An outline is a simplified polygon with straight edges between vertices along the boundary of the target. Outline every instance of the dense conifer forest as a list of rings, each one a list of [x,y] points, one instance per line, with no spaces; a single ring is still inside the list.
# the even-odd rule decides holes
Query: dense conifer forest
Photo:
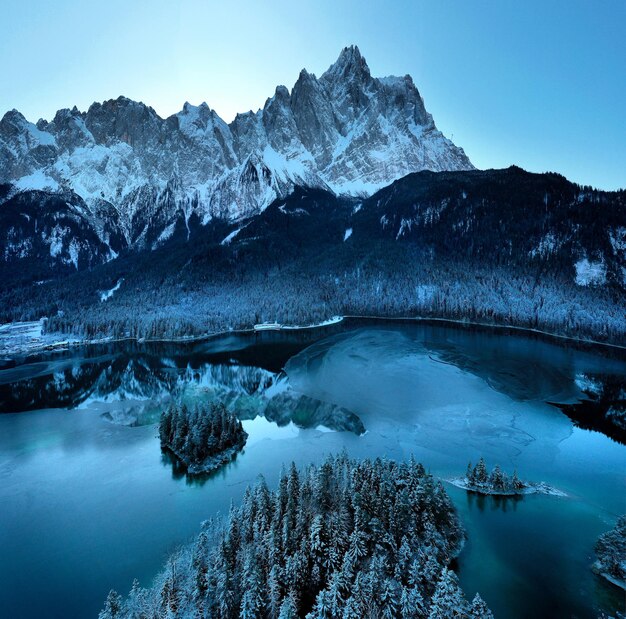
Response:
[[[221,403],[215,402],[208,404],[201,403],[189,409],[185,404],[171,404],[161,415],[159,426],[159,435],[162,449],[167,449],[186,465],[188,474],[196,474],[209,472],[227,462],[244,446],[247,437],[240,420]]]
[[[172,556],[152,587],[144,590],[136,581],[126,599],[111,591],[99,619],[148,619],[164,617],[209,617],[213,619],[287,619],[305,616],[309,619],[358,619],[380,617],[390,619],[471,617],[489,619],[492,615],[478,594],[471,603],[465,598],[449,565],[463,547],[464,533],[453,506],[442,486],[417,462],[400,463],[384,460],[351,461],[346,454],[330,456],[320,465],[299,472],[294,465],[283,471],[276,490],[271,492],[263,478],[246,490],[241,506],[232,508],[227,518],[208,521],[195,541]]]

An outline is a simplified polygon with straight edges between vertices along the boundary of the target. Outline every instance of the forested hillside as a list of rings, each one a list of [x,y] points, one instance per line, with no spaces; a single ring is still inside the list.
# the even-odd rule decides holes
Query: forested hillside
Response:
[[[199,334],[231,328],[248,327],[263,320],[300,325],[326,319],[331,315],[434,316],[537,328],[556,333],[625,343],[626,193],[602,192],[574,185],[558,174],[531,174],[518,169],[411,174],[363,201],[337,197],[325,191],[298,188],[286,199],[276,201],[258,216],[234,223],[215,219],[204,226],[194,222],[154,251],[126,251],[104,265],[39,282],[16,280],[15,271],[4,267],[0,292],[0,321],[31,320],[49,316],[47,330],[71,333],[86,338],[127,335],[148,338]]]

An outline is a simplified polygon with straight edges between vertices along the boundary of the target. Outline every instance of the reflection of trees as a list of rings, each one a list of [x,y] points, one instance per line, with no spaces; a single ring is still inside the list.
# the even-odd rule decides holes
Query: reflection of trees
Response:
[[[181,480],[184,478],[187,486],[203,487],[210,479],[220,477],[224,478],[227,474],[227,469],[232,466],[236,466],[236,460],[231,461],[219,469],[207,473],[192,475],[188,475],[186,466],[174,455],[166,450],[161,453],[161,462],[166,468],[171,466],[172,479],[177,480]]]
[[[511,511],[516,511],[518,503],[524,500],[524,495],[515,495],[505,496],[480,494],[469,490],[466,494],[469,510],[475,509],[483,513],[485,510],[506,512]]]
[[[575,404],[553,404],[569,417],[575,425],[584,429],[599,431],[621,444],[626,445],[626,379],[621,376],[602,374],[589,374],[584,376],[597,386],[597,391],[583,390],[587,397]]]

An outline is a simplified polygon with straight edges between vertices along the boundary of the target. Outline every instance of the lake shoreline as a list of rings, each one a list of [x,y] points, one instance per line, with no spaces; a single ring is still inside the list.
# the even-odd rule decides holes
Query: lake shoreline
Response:
[[[546,406],[544,394],[562,394],[564,400],[578,394],[577,377],[608,369],[624,378],[626,363],[547,343],[535,338],[476,328],[431,327],[412,322],[354,321],[322,330],[225,337],[202,345],[110,345],[31,357],[31,366],[3,372],[5,394],[15,391],[13,412],[35,409],[36,413],[2,415],[4,526],[8,542],[3,574],[6,612],[12,616],[42,617],[51,609],[70,609],[68,617],[94,616],[110,588],[125,592],[136,576],[143,587],[150,585],[165,557],[198,532],[198,524],[228,512],[231,502],[238,504],[247,485],[262,473],[271,489],[277,485],[282,464],[294,461],[299,469],[345,449],[353,459],[384,458],[410,463],[411,453],[440,481],[465,474],[465,466],[483,456],[489,464],[504,466],[511,484],[517,469],[530,481],[544,481],[568,492],[571,499],[496,497],[489,499],[444,484],[467,531],[465,546],[454,549],[454,567],[468,596],[480,590],[498,616],[513,619],[529,616],[547,616],[557,606],[567,615],[590,616],[596,606],[614,615],[624,597],[622,590],[592,572],[589,551],[605,526],[621,508],[624,449],[603,433],[578,430],[567,417]],[[243,423],[251,438],[234,460],[212,473],[188,476],[182,461],[159,444],[154,427],[116,428],[100,417],[103,411],[149,409],[154,418],[174,392],[189,407],[219,399],[232,404],[246,419],[270,385],[267,372],[280,372],[292,358],[289,379],[309,397],[321,396],[361,414],[369,431],[362,439],[345,431],[306,431],[317,426],[314,407],[298,406],[298,427],[280,425],[289,417],[270,414],[283,406],[282,396],[259,423]],[[35,586],[42,591],[60,571],[73,577],[38,600],[27,594]],[[105,583],[100,570],[84,570],[85,560],[92,559],[110,574]],[[49,546],[40,542],[52,537],[60,541],[53,563]],[[494,372],[503,380],[495,390],[488,384]],[[27,501],[36,518],[22,518]],[[441,365],[435,351],[441,352],[450,365]],[[168,438],[167,442],[189,454],[186,448]],[[83,598],[71,595],[80,588]]]
[[[228,448],[216,455],[206,459],[201,463],[195,463],[168,444],[162,445],[162,449],[166,451],[176,458],[185,468],[188,476],[196,476],[207,475],[217,470],[223,466],[233,461],[239,452],[243,450],[245,446],[245,438],[242,444],[238,444]]]
[[[604,579],[613,585],[621,589],[626,592],[626,581],[621,579],[617,578],[606,571],[604,567],[600,561],[596,561],[592,564],[591,569],[595,574]]]
[[[331,329],[350,320],[366,320],[378,322],[399,322],[432,325],[448,325],[466,328],[474,328],[526,334],[565,345],[571,345],[592,350],[616,352],[626,351],[626,345],[609,342],[604,342],[587,338],[580,338],[522,326],[478,322],[461,319],[430,317],[351,315],[347,314],[310,325],[283,325],[271,331],[295,332],[322,329]],[[84,347],[127,342],[142,344],[170,343],[175,344],[193,344],[207,341],[228,335],[259,334],[266,330],[258,330],[253,326],[236,329],[227,329],[199,335],[172,337],[168,338],[108,337],[93,339],[66,339],[47,342],[38,342],[9,349],[0,342],[0,357],[8,358],[41,353],[62,351]],[[7,323],[7,325],[18,325],[26,323]]]

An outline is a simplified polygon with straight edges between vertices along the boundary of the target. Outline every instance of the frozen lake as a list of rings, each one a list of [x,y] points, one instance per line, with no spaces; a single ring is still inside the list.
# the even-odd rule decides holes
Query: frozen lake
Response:
[[[478,590],[498,617],[594,617],[599,610],[624,610],[622,593],[590,572],[594,540],[626,510],[626,448],[596,412],[581,430],[553,403],[575,404],[605,381],[624,386],[626,378],[625,356],[554,344],[522,334],[410,323],[344,323],[317,333],[264,333],[230,337],[192,345],[110,346],[34,358],[0,369],[0,544],[0,607],[7,617],[96,617],[110,588],[126,593],[135,577],[147,586],[169,552],[198,532],[201,521],[239,500],[247,484],[262,473],[273,486],[283,464],[318,462],[328,453],[346,449],[352,457],[416,458],[442,479],[463,474],[469,460],[484,459],[528,480],[544,481],[568,493],[567,498],[538,495],[506,500],[472,495],[447,484],[468,533],[468,542],[456,566],[465,592],[470,598]],[[161,453],[154,423],[165,401],[172,397],[191,400],[219,397],[238,411],[250,436],[244,451],[232,463],[207,479],[189,481]]]

